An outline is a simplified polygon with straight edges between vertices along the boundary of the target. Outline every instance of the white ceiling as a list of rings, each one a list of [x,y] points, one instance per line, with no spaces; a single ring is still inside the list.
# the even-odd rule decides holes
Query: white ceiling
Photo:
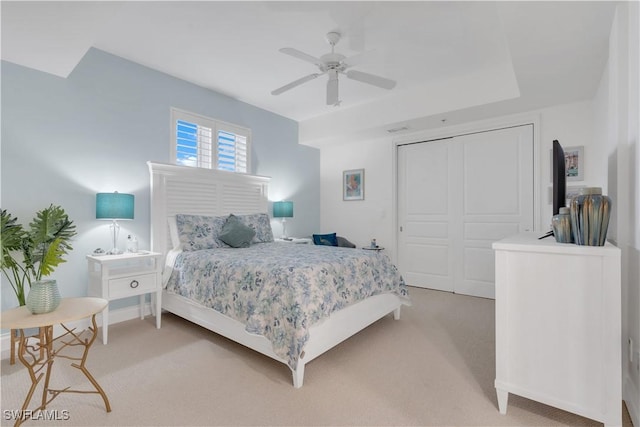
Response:
[[[322,1],[280,2],[156,1],[128,2],[1,2],[2,59],[67,78],[91,46],[300,122],[300,141],[316,146],[339,135],[375,137],[391,127],[406,126],[413,130],[433,126],[445,119],[449,123],[588,99],[593,96],[607,58],[608,38],[616,2],[528,2],[472,2],[444,1],[380,2]],[[340,77],[340,107],[325,105],[326,75],[274,97],[270,91],[317,70],[314,65],[278,52],[281,47],[292,47],[317,57],[331,50],[324,37],[328,31],[339,31],[344,36],[335,50],[347,56],[369,51],[365,61],[352,68],[396,80],[398,85],[390,91]]]

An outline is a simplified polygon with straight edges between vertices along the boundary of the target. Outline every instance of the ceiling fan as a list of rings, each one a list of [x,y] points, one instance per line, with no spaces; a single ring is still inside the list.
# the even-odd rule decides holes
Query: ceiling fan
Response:
[[[271,95],[278,95],[282,93],[325,74],[329,76],[327,84],[327,95],[326,104],[337,106],[340,104],[338,91],[338,74],[344,74],[348,78],[382,88],[387,89],[395,88],[396,82],[386,78],[364,72],[348,69],[357,64],[362,58],[363,54],[357,54],[351,57],[347,58],[343,55],[335,52],[335,46],[341,38],[341,34],[337,32],[329,32],[326,36],[327,41],[331,46],[331,52],[317,58],[293,48],[283,48],[279,51],[299,59],[315,64],[319,69],[321,73],[313,73],[292,82],[272,91]]]

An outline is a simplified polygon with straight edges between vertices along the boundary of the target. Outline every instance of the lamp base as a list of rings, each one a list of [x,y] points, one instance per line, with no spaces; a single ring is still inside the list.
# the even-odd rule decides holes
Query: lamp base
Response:
[[[283,217],[281,221],[282,223],[282,240],[289,240],[286,233],[286,219]]]
[[[115,218],[110,226],[112,233],[112,249],[111,249],[106,253],[109,255],[118,255],[124,253],[117,248],[117,243],[120,227]]]

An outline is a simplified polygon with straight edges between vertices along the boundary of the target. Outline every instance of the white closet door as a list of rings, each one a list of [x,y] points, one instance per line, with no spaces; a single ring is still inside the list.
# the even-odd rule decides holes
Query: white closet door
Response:
[[[454,209],[453,200],[450,196],[449,184],[451,167],[450,144],[445,140],[412,144],[399,147],[398,154],[398,217],[400,221],[400,227],[398,251],[398,266],[408,284],[414,286],[449,291],[454,291],[453,272],[452,210]]]
[[[462,136],[455,138],[455,146],[461,151],[462,167],[458,188],[461,187],[462,205],[459,211],[459,234],[455,248],[455,292],[464,294],[495,298],[494,252],[491,247],[493,242],[520,232],[533,230],[534,207],[533,200],[533,125]]]
[[[400,228],[398,242],[398,265],[406,281],[410,285],[490,298],[494,298],[494,256],[491,247],[492,242],[522,231],[533,230],[533,125],[528,125],[466,135],[444,140],[398,146],[398,215]]]

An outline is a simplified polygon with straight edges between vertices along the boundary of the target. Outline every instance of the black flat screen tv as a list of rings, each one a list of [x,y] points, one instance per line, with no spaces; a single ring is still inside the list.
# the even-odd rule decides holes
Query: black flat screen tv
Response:
[[[553,215],[559,214],[559,209],[566,206],[566,182],[565,159],[564,151],[558,140],[554,140],[553,143],[552,169],[553,177]]]

